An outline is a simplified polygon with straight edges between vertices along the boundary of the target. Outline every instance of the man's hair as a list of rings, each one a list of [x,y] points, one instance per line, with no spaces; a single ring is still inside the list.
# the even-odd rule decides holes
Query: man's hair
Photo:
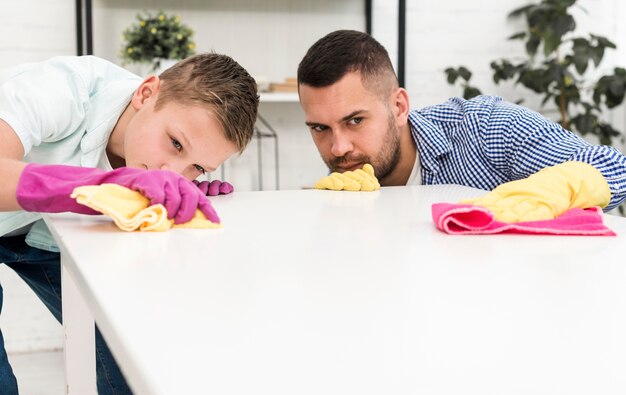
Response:
[[[252,138],[259,104],[259,99],[256,82],[242,66],[226,55],[213,53],[205,53],[196,55],[183,60],[163,72],[159,76],[162,82],[156,106],[157,110],[167,103],[172,102],[189,105],[200,105],[207,106],[217,118],[228,140],[234,142],[239,152],[243,151]]]
[[[385,95],[394,87],[398,86],[398,81],[387,51],[382,45],[368,34],[352,30],[338,30],[324,36],[311,46],[299,64],[297,75],[299,85],[303,84],[317,88],[330,86],[338,81],[349,72],[360,72],[364,86],[375,93]]]

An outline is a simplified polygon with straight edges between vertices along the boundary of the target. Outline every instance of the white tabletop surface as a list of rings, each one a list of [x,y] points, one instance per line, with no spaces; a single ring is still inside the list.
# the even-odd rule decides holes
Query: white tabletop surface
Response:
[[[223,221],[224,229],[200,230],[179,229],[161,233],[121,233],[105,216],[53,215],[50,222],[72,262],[70,268],[96,319],[137,394],[369,394],[626,394],[626,220],[606,215],[606,221],[619,237],[537,236],[522,235],[450,236],[436,230],[430,217],[430,204],[478,195],[475,190],[455,186],[388,187],[373,193],[318,191],[245,192],[211,199]]]

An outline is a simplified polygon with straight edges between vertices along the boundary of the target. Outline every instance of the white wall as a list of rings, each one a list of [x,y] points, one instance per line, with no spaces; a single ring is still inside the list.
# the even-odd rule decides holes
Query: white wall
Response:
[[[313,1],[291,0],[187,0],[183,1],[161,0],[94,0],[94,52],[103,57],[119,63],[118,53],[121,45],[121,32],[134,21],[138,10],[163,10],[169,14],[179,14],[182,21],[194,29],[198,52],[212,50],[232,56],[254,76],[265,76],[274,81],[295,75],[298,62],[308,47],[321,35],[339,28],[364,29],[364,3],[360,0],[319,0]]]
[[[267,0],[182,0],[94,0],[94,49],[96,54],[119,63],[117,56],[123,29],[131,23],[137,10],[147,8],[178,12],[184,21],[194,27],[199,51],[213,50],[230,54],[254,75],[276,80],[295,75],[298,62],[310,44],[327,32],[340,28],[364,29],[364,6],[362,0]],[[476,73],[472,81],[487,93],[499,94],[513,101],[528,92],[509,86],[495,86],[491,83],[490,60],[523,55],[520,42],[508,42],[505,38],[521,28],[521,22],[511,23],[505,16],[514,8],[526,4],[528,0],[448,0],[444,1],[408,0],[406,84],[414,108],[437,103],[461,92],[448,85],[443,70],[449,66],[466,65]],[[74,0],[21,0],[0,2],[0,67],[54,56],[75,54]],[[325,170],[303,124],[303,115],[297,103],[283,104],[263,103],[260,111],[272,124],[280,135],[281,189],[301,188],[314,182]],[[5,305],[0,320],[9,347],[18,351],[38,347],[54,347],[62,343],[58,326],[40,316],[48,313],[7,271],[0,270],[0,280],[5,288]],[[626,4],[619,0],[579,0],[589,14],[576,13],[580,27],[606,36],[618,44],[618,52],[609,53],[604,67],[611,69],[614,65],[626,65]],[[388,48],[394,62],[396,58],[397,0],[374,0],[373,34]],[[258,188],[256,141],[248,151],[226,164],[226,176],[240,191]],[[273,189],[273,147],[270,140],[263,140],[263,176],[265,188]],[[616,126],[624,131],[624,112],[623,108],[610,114]]]
[[[0,4],[0,68],[24,62],[42,60],[55,55],[72,55],[76,53],[75,37],[74,0],[28,0],[12,1],[2,0]]]
[[[420,107],[444,101],[449,97],[462,95],[461,89],[447,84],[444,72],[445,68],[465,65],[474,73],[471,82],[486,94],[497,94],[512,102],[524,98],[524,105],[548,114],[551,108],[541,109],[540,105],[541,99],[525,88],[508,83],[495,85],[492,80],[491,61],[503,58],[518,60],[527,59],[521,40],[510,41],[505,38],[525,28],[522,19],[511,20],[506,17],[512,10],[530,3],[528,0],[506,0],[502,1],[478,0],[471,1],[455,0],[439,1],[407,0],[407,71],[406,86],[410,94],[412,107]],[[610,72],[617,65],[626,66],[626,28],[622,22],[626,17],[626,5],[618,0],[579,0],[574,12],[577,25],[576,36],[582,36],[589,32],[604,36],[616,43],[618,50],[606,52],[600,71]],[[626,132],[626,120],[623,108],[604,114],[619,130]]]

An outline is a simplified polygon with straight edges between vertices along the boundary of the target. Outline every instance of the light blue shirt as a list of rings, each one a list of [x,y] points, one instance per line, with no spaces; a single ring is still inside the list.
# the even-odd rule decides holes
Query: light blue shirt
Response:
[[[86,167],[110,168],[106,155],[106,147],[111,133],[120,116],[129,103],[134,91],[143,79],[108,61],[91,56],[78,57],[56,57],[43,62],[25,64],[0,71],[0,118],[9,124],[17,134],[24,148],[24,161],[48,164],[63,164]],[[21,229],[34,222],[39,221],[31,227],[26,239],[31,246],[52,251],[59,251],[39,214],[22,211],[0,213],[0,236]]]
[[[423,184],[459,184],[486,190],[490,190],[503,183],[528,177],[545,167],[551,166],[567,161],[580,161],[592,165],[603,174],[610,187],[612,201],[604,210],[610,210],[626,199],[626,157],[614,148],[600,145],[592,145],[571,132],[531,110],[505,101],[498,97],[490,96],[479,96],[470,100],[453,98],[442,104],[427,107],[409,113],[409,121],[412,134],[418,150]]]

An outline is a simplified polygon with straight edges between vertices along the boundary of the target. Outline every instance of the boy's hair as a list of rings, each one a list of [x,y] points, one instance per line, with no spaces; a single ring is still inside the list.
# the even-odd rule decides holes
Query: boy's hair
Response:
[[[163,72],[159,76],[162,82],[156,106],[157,110],[169,102],[207,106],[217,118],[224,131],[226,139],[235,143],[239,152],[243,151],[252,138],[259,104],[259,99],[256,82],[242,66],[227,55],[213,53],[206,53],[193,56],[183,60]]]
[[[369,90],[381,95],[387,95],[390,89],[398,86],[398,81],[387,51],[382,45],[368,34],[352,30],[338,30],[324,36],[311,46],[300,63],[297,71],[298,85],[303,84],[317,88],[330,86],[338,81],[348,72],[360,72],[363,83]]]

